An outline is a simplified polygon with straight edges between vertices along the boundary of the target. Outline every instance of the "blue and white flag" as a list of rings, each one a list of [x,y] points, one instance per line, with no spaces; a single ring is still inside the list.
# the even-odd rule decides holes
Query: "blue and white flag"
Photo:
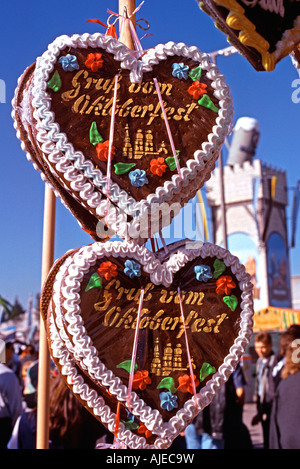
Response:
[[[258,199],[259,190],[261,182],[261,177],[256,177],[252,179],[253,187],[253,209],[255,222],[257,227],[258,237],[259,241],[261,238],[261,236],[258,221],[257,215]]]

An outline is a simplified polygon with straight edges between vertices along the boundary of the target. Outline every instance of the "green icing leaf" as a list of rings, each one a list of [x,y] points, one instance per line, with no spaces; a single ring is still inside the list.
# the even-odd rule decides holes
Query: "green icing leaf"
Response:
[[[59,91],[62,85],[62,82],[59,74],[57,70],[56,70],[49,81],[47,83],[48,88],[52,89],[55,92]]]
[[[199,66],[196,68],[191,70],[189,74],[189,77],[194,81],[199,81],[201,77],[202,70],[200,66]]]
[[[96,271],[95,273],[91,275],[90,279],[87,286],[85,290],[86,292],[94,288],[97,288],[102,287],[102,282],[100,277]]]
[[[238,300],[236,296],[235,295],[232,295],[228,296],[224,296],[223,298],[223,302],[233,311],[235,310],[238,304]]]
[[[128,172],[134,167],[137,165],[134,163],[126,163],[120,162],[115,164],[114,163],[115,170],[115,174],[120,175],[126,174]]]
[[[125,370],[129,373],[130,373],[131,365],[131,360],[127,360],[122,362],[115,367],[120,368],[126,369]],[[135,373],[137,371],[138,367],[137,363],[136,365],[135,363],[134,369]]]
[[[176,170],[177,166],[176,165],[175,157],[173,156],[165,158],[165,161],[167,164],[170,170],[172,171]],[[176,150],[176,152],[178,160],[179,160],[179,155],[180,151],[178,150]]]
[[[213,264],[214,270],[213,278],[217,278],[225,271],[226,267],[224,262],[219,260],[220,259],[216,259]]]
[[[139,424],[135,422],[132,420],[124,421],[123,419],[122,422],[125,426],[127,429],[131,430],[135,430],[139,428]]]
[[[177,391],[174,380],[172,377],[166,377],[161,380],[157,387],[157,389],[161,389],[163,388],[167,389],[173,394]]]
[[[215,112],[218,112],[218,108],[214,105],[212,101],[207,94],[204,94],[198,102],[199,105],[203,106],[212,110]]]
[[[90,129],[89,138],[90,136],[90,143],[94,144],[92,145],[97,145],[98,143],[103,142],[103,138],[102,137],[98,131],[96,122],[92,122]]]
[[[210,364],[205,362],[202,366],[200,370],[200,382],[201,382],[208,376],[216,371],[215,367],[211,365]]]

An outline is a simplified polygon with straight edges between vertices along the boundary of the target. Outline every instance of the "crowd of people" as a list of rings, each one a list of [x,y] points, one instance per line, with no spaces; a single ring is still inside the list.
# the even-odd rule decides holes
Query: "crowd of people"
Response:
[[[256,403],[256,412],[250,425],[262,425],[263,449],[300,449],[300,402],[299,398],[300,382],[300,325],[292,325],[280,335],[279,351],[274,352],[271,333],[261,332],[255,335],[254,345],[257,356],[255,379],[255,387],[253,399]],[[234,372],[220,389],[213,399],[210,405],[203,410],[186,429],[179,442],[175,442],[175,446],[191,449],[253,449],[249,428],[243,423],[243,410],[245,399],[245,393],[246,379],[239,363]]]
[[[0,449],[36,449],[37,417],[38,354],[32,345],[24,348],[20,354],[15,354],[15,348],[13,342],[6,342],[5,347],[5,362],[0,364]],[[101,423],[91,415],[69,389],[52,363],[50,378],[49,401],[49,449],[93,449],[97,446],[105,445],[113,442],[113,437]]]
[[[255,335],[255,350],[258,356],[256,364],[255,389],[255,396],[257,412],[250,424],[262,426],[264,449],[300,449],[300,402],[299,398],[300,380],[300,325],[293,325],[280,335],[280,348],[276,354],[273,349],[272,336],[267,332],[262,332]],[[0,449],[36,449],[37,411],[38,354],[33,346],[26,347],[16,356],[13,342],[6,342],[5,347],[5,361],[0,363]],[[235,370],[210,403],[173,443],[172,448],[203,449],[252,449],[252,444],[249,430],[243,421],[246,382],[242,367],[238,364]],[[88,412],[72,393],[62,379],[54,365],[50,378],[49,427],[49,449],[89,449],[110,447],[113,442],[113,435],[96,419]]]
[[[300,382],[300,325],[295,324],[289,327],[286,331],[281,334],[279,350],[277,354],[274,353],[271,335],[266,332],[262,332],[255,337],[255,349],[259,357],[256,366],[257,384],[256,388],[257,414],[252,423],[255,424],[260,422],[263,428],[264,444],[264,449],[300,449],[300,434],[299,430],[300,414],[300,402],[299,398]]]

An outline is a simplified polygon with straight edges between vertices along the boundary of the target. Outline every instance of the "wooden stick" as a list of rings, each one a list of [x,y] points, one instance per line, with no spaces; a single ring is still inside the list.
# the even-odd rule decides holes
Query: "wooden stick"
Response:
[[[122,35],[120,38],[120,42],[124,43],[128,48],[133,49],[135,49],[134,44],[130,30],[129,23],[127,20],[122,31]],[[129,17],[135,9],[136,8],[136,4],[135,0],[119,0],[119,14],[123,14],[124,12],[124,8],[126,8]],[[132,23],[136,29],[136,21],[135,14],[132,19]],[[118,23],[121,24],[121,22]]]
[[[40,321],[39,354],[38,385],[37,398],[37,449],[48,449],[49,445],[49,398],[50,364],[50,357],[46,333],[44,323],[41,316]],[[45,188],[43,238],[42,263],[41,285],[43,286],[45,280],[53,264],[54,258],[55,219],[56,205],[56,196],[46,183]]]

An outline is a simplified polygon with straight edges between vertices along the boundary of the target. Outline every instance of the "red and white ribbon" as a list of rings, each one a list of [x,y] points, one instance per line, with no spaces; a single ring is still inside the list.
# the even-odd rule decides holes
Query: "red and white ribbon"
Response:
[[[134,371],[136,360],[137,349],[138,343],[139,331],[141,315],[143,305],[144,293],[144,289],[142,286],[140,295],[139,306],[137,315],[137,319],[135,333],[133,348],[131,362],[131,366],[130,371],[128,388],[127,397],[127,406],[130,412],[131,406],[131,397]]]

